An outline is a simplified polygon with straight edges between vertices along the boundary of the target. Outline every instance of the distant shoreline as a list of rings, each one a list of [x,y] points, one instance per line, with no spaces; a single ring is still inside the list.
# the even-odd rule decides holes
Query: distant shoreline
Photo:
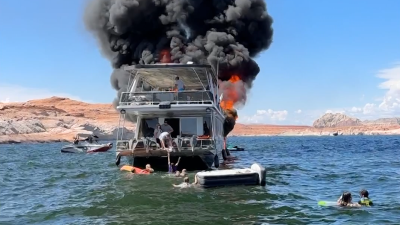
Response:
[[[31,100],[26,102],[12,103],[0,103],[0,144],[35,143],[46,143],[71,142],[74,136],[95,134],[99,136],[100,140],[115,141],[119,129],[118,127],[119,115],[112,104],[96,104],[83,102],[61,97],[51,97],[51,98]],[[331,136],[337,132],[339,136],[366,135],[400,135],[400,117],[387,118],[383,118],[371,121],[364,121],[342,114],[338,114],[327,113],[313,123],[312,126],[298,125],[251,124],[245,124],[237,123],[231,132],[227,137],[251,137],[290,136],[294,137],[323,136]],[[126,122],[124,132],[125,137],[133,137],[136,129],[136,124]]]
[[[49,143],[72,143],[72,140],[64,139],[48,138],[50,139],[40,138],[37,139],[33,138],[29,138],[25,139],[23,138],[9,139],[3,138],[3,140],[0,136],[0,145],[13,144],[37,144],[44,143],[42,144]],[[231,137],[335,137],[332,135],[328,135],[306,134],[251,134],[253,135],[247,134],[249,135],[229,135],[228,138]],[[382,133],[380,134],[364,134],[360,135],[348,134],[343,134],[337,136],[394,136],[400,136],[400,134],[398,133]],[[107,141],[108,142],[112,142],[116,141],[115,139],[111,139],[107,138],[108,139],[102,139],[101,142]],[[20,136],[24,137],[23,135]]]

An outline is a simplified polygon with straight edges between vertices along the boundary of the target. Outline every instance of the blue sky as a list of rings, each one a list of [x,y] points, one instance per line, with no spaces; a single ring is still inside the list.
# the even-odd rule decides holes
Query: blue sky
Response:
[[[274,40],[270,48],[255,58],[262,69],[250,91],[248,103],[239,111],[239,121],[245,123],[297,124],[310,124],[319,116],[328,111],[341,112],[364,119],[400,115],[400,13],[400,0],[357,0],[349,1],[342,0],[330,1],[308,0],[304,1],[292,0],[267,0],[268,12],[274,19]],[[1,13],[0,18],[0,101],[21,101],[58,95],[94,102],[111,102],[116,95],[110,84],[111,67],[109,62],[102,57],[94,39],[86,32],[82,21],[82,17],[85,1],[81,0],[56,1],[52,0],[24,0],[18,1],[0,0]]]

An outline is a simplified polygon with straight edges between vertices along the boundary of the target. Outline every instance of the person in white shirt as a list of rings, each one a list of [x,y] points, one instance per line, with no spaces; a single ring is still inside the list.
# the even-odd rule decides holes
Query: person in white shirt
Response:
[[[169,132],[164,132],[162,133],[161,133],[159,137],[161,144],[161,148],[165,150],[166,150],[165,141],[169,141],[168,142],[169,151],[172,151],[172,140],[171,136]]]
[[[183,81],[179,79],[178,75],[175,79],[175,88],[179,91],[183,91],[185,88]]]

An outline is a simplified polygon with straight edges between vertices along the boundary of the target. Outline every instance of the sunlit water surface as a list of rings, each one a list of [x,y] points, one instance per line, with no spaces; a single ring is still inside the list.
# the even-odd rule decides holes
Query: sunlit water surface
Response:
[[[0,224],[192,224],[370,224],[400,224],[400,138],[393,136],[359,136],[347,137],[257,137],[229,138],[230,143],[245,147],[246,151],[232,153],[239,158],[234,167],[248,167],[254,162],[258,162],[267,168],[267,187],[245,186],[208,189],[177,189],[172,187],[172,183],[181,183],[179,179],[170,177],[165,173],[159,172],[149,176],[140,176],[120,171],[114,164],[115,152],[92,154],[60,154],[60,148],[64,143],[39,144],[0,145]],[[335,201],[342,192],[346,190],[353,192],[354,200],[358,201],[358,190],[366,187],[375,203],[375,207],[354,209],[334,207],[321,207],[316,204],[318,200]],[[189,178],[195,177],[193,172]]]

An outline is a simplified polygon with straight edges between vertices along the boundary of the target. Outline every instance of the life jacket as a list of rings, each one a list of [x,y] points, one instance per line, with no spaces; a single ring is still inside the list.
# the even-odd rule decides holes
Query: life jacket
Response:
[[[358,202],[360,205],[367,206],[372,206],[373,204],[372,200],[371,200],[368,198],[363,198]]]

